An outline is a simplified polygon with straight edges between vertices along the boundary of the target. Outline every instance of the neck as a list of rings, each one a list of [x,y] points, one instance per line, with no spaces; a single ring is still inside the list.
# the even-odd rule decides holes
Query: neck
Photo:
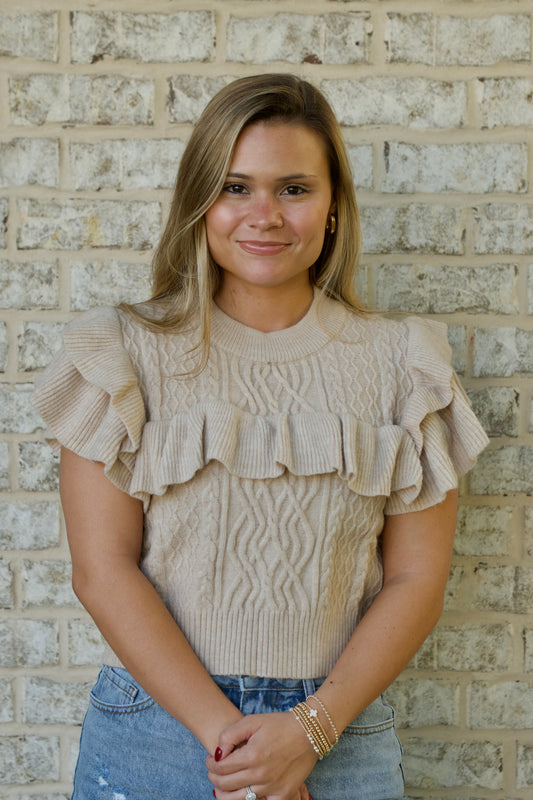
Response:
[[[243,288],[233,289],[224,283],[214,298],[216,303],[223,312],[233,319],[247,326],[266,333],[281,330],[293,326],[305,316],[313,300],[313,289],[311,284],[309,282],[290,288],[284,286],[283,291],[268,288],[260,288],[254,287],[250,292]]]

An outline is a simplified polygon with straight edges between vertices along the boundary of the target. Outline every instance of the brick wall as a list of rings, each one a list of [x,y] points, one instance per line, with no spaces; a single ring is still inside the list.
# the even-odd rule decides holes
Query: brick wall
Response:
[[[422,313],[447,321],[457,369],[493,442],[463,486],[456,550],[442,622],[388,695],[397,707],[411,798],[533,799],[533,258],[533,76],[531,60],[532,0],[352,0],[93,0],[0,0],[0,24],[0,398],[0,797],[21,800],[58,800],[67,798],[87,691],[100,658],[100,638],[72,594],[65,534],[58,507],[57,462],[42,440],[41,424],[30,404],[33,380],[59,345],[63,324],[88,306],[144,297],[151,251],[158,238],[176,168],[192,124],[208,98],[231,78],[266,70],[295,71],[323,87],[343,124],[352,160],[362,215],[365,247],[360,282],[362,297],[382,310]]]

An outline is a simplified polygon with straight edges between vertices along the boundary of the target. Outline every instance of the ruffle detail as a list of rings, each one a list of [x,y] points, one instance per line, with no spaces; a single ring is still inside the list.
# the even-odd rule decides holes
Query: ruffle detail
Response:
[[[407,319],[407,350],[399,360],[398,370],[407,370],[412,388],[403,402],[398,423],[376,427],[362,421],[356,414],[319,411],[296,414],[253,415],[217,398],[200,402],[169,419],[146,421],[144,403],[136,374],[123,344],[119,313],[112,307],[89,311],[66,327],[63,349],[46,372],[36,391],[34,404],[49,427],[48,440],[57,450],[61,444],[89,460],[104,462],[106,475],[120,489],[149,503],[151,495],[163,495],[169,486],[186,482],[213,460],[221,463],[231,474],[245,479],[273,479],[287,471],[299,476],[335,473],[358,495],[387,497],[386,513],[399,513],[436,504],[456,485],[458,477],[469,470],[488,441],[451,366],[445,325],[415,318]]]
[[[129,492],[132,475],[145,421],[145,409],[136,374],[123,344],[118,312],[112,308],[101,308],[86,312],[67,326],[64,335],[64,347],[44,373],[36,388],[33,400],[35,406],[48,426],[46,438],[56,451],[63,446],[90,460],[104,463],[106,476],[123,491]]]
[[[389,495],[392,491],[405,490],[409,496],[415,496],[422,482],[422,474],[414,443],[400,427],[392,425],[377,428],[360,421],[351,415],[338,415],[326,412],[312,412],[295,415],[281,414],[262,416],[253,415],[223,401],[214,400],[199,404],[169,420],[146,422],[129,492],[139,497],[145,493],[162,495],[170,485],[187,482],[210,461],[218,461],[232,474],[242,478],[255,479],[275,478],[287,471],[299,476],[309,476],[336,472],[355,493],[368,496]]]
[[[415,508],[424,508],[441,501],[447,492],[457,486],[458,479],[472,468],[478,455],[488,445],[488,438],[473,412],[470,403],[451,366],[451,349],[447,340],[446,327],[443,323],[417,318],[409,318],[403,323],[407,326],[408,340],[405,366],[413,387],[403,405],[399,423],[413,441],[422,468],[423,482],[417,495],[413,498],[410,492],[401,491],[398,497],[391,497],[387,505],[387,513],[410,510],[404,504],[412,504],[416,500]]]

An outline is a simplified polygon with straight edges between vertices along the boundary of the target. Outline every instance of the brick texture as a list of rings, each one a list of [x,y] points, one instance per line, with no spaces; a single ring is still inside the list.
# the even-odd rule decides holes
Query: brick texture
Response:
[[[210,3],[93,0],[34,3],[2,0],[0,15],[0,352],[0,795],[13,800],[68,800],[87,692],[100,664],[103,639],[73,594],[69,556],[58,500],[58,459],[43,441],[43,424],[30,405],[34,382],[60,343],[63,326],[76,314],[96,305],[143,300],[148,294],[151,255],[159,237],[179,161],[194,122],[209,99],[235,77],[265,71],[294,71],[322,87],[341,121],[359,199],[365,252],[357,287],[369,307],[395,315],[420,314],[446,322],[456,370],[492,442],[471,474],[461,482],[459,520],[443,618],[385,697],[396,707],[399,732],[405,750],[406,794],[414,800],[533,800],[533,623],[533,104],[531,0],[474,0],[464,4],[449,0],[315,0],[308,4],[285,0],[214,0]]]

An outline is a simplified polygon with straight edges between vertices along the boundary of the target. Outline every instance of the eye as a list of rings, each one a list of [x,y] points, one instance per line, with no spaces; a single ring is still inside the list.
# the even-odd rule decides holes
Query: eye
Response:
[[[243,184],[237,183],[227,183],[223,188],[223,192],[226,192],[230,194],[234,194],[238,195],[246,193],[246,188]]]
[[[299,185],[294,185],[290,184],[284,188],[283,193],[287,194],[291,196],[296,196],[307,193],[308,190],[303,187]]]

